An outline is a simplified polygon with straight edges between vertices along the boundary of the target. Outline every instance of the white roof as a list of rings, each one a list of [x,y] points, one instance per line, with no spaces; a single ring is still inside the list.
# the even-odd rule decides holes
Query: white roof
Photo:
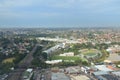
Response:
[[[112,74],[114,74],[118,76],[120,76],[120,71],[115,71],[117,72],[112,72]]]
[[[44,61],[48,64],[55,64],[61,62],[62,62],[61,58],[60,60],[56,60],[48,61]]]
[[[110,74],[108,72],[104,71],[99,71],[92,73],[97,76],[108,74]]]
[[[104,60],[104,62],[108,63],[112,63],[111,62],[110,60]]]
[[[26,71],[28,72],[32,72],[33,69],[27,69]]]
[[[101,71],[114,71],[106,67],[106,65],[95,65],[95,67]]]

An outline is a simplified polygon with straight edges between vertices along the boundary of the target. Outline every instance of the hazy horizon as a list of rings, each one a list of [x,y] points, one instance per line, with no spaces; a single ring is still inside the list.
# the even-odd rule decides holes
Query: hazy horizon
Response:
[[[59,0],[61,1],[55,0],[16,0],[0,0],[0,28],[4,28],[17,27],[17,28],[22,27],[30,28],[34,27],[41,28],[43,27],[48,28],[61,28],[82,27],[119,27],[120,25],[119,20],[120,22],[120,13],[119,8],[120,10],[120,4],[119,6],[120,1],[118,0]]]

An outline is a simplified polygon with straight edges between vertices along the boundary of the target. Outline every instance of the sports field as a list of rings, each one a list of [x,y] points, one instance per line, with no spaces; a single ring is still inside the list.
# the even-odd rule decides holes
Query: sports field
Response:
[[[85,50],[87,51],[83,52],[83,54],[89,56],[93,56],[97,54],[97,50],[89,49],[91,50]]]
[[[80,50],[80,53],[87,57],[94,57],[98,56],[99,53],[100,55],[100,51],[99,51],[95,49],[82,49],[84,50]]]

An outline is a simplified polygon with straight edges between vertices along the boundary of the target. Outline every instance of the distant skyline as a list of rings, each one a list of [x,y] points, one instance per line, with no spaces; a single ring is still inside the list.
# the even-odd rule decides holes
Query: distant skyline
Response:
[[[116,26],[119,27],[120,25],[120,0],[0,0],[0,28],[3,27],[21,27],[19,26],[26,27],[33,27],[31,26],[40,27],[56,27],[54,28],[61,27],[100,27]]]

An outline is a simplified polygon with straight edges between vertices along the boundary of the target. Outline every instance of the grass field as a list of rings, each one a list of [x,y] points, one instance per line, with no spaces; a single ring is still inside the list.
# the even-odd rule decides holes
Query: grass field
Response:
[[[12,63],[15,58],[8,58],[2,61],[4,62],[1,63],[8,63],[6,62]]]
[[[66,62],[76,62],[76,61],[88,62],[88,60],[84,58],[81,58],[77,56],[54,56],[53,55],[52,60],[57,60],[61,59]],[[80,62],[78,62],[78,63],[79,63]]]
[[[76,61],[77,60],[81,60],[80,57],[74,56],[54,56],[50,59],[55,60],[61,59],[64,60],[72,60]]]
[[[94,49],[89,49],[91,50],[86,49],[84,50],[82,50],[81,53],[87,56],[92,56],[90,57],[97,55],[98,51]]]

